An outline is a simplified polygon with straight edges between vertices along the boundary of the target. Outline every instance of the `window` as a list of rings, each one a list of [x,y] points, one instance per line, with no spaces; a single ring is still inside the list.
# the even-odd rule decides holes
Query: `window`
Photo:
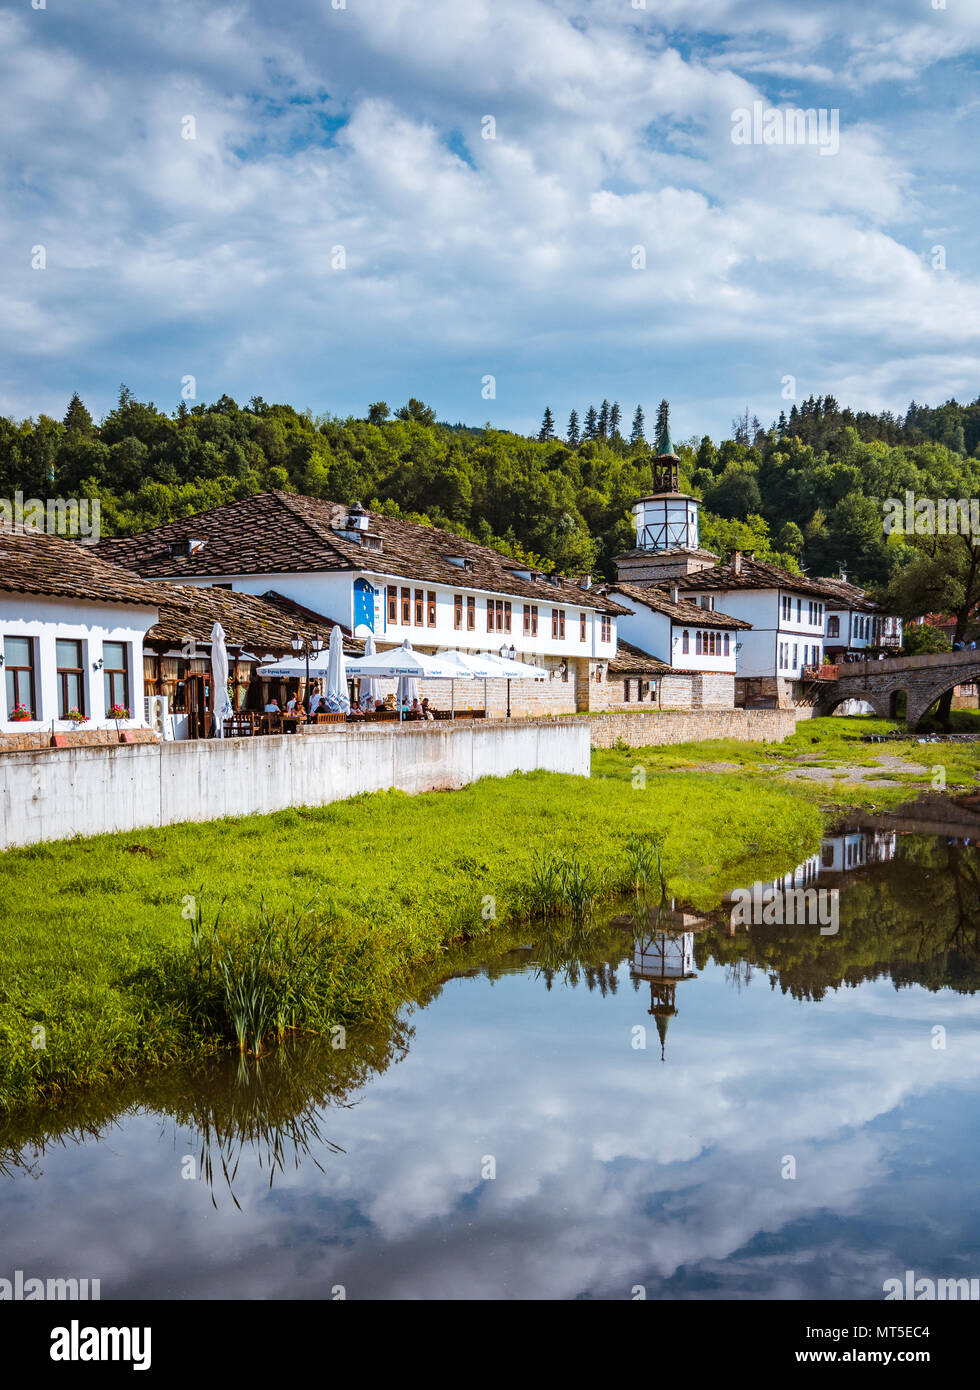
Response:
[[[70,710],[78,710],[81,714],[85,713],[84,669],[83,665],[82,644],[81,640],[71,640],[59,639],[56,643],[57,673],[58,681],[58,718],[67,719]]]
[[[695,636],[695,654],[701,655],[703,651],[703,642],[701,630],[697,630]]]
[[[787,621],[791,619],[791,600],[788,595],[783,595],[781,600],[782,604],[782,618]]]
[[[601,641],[606,642],[611,641],[611,625],[612,621],[610,615],[603,615],[601,619]]]
[[[801,623],[802,617],[802,600],[798,598],[796,602],[796,620],[798,624]]]
[[[587,617],[585,612],[580,612],[580,641],[585,642],[587,639]]]
[[[509,633],[512,629],[512,605],[510,601],[504,601],[504,631]]]
[[[487,632],[504,631],[505,611],[505,605],[503,600],[497,600],[487,599]]]
[[[624,679],[624,702],[630,702],[630,679]]]
[[[689,630],[684,630],[682,634],[682,653],[688,654],[690,649],[689,634]]]
[[[387,617],[390,624],[397,625],[398,617],[398,593],[397,586],[389,585],[387,588]]]
[[[525,604],[523,611],[523,630],[525,635],[532,636],[537,636],[538,626],[538,609],[536,605],[531,605]]]
[[[107,712],[114,704],[130,709],[129,652],[129,644],[106,641],[103,645],[103,667],[105,702]]]
[[[726,632],[723,638],[723,653],[726,657],[730,655],[730,635]]]
[[[839,637],[839,618],[835,616],[831,616],[827,621],[827,636],[835,638]]]
[[[33,719],[39,715],[35,708],[35,668],[33,639],[20,637],[6,637],[4,641],[7,705],[8,720],[17,704],[28,710]]]
[[[411,623],[411,589],[403,587],[401,591],[402,625],[409,626]]]
[[[416,588],[414,596],[414,603],[415,625],[421,627],[424,623],[424,614],[425,600],[424,591]]]
[[[476,600],[475,596],[470,595],[466,597],[467,617],[467,630],[475,630],[476,622]]]
[[[565,636],[565,610],[558,608],[552,608],[552,638],[558,640],[563,640]]]
[[[427,626],[432,627],[436,626],[437,609],[435,592],[429,591],[427,594]]]
[[[798,644],[794,643],[792,649],[792,668],[796,669],[798,662]]]
[[[463,596],[460,594],[454,594],[454,628],[458,630],[463,628]]]

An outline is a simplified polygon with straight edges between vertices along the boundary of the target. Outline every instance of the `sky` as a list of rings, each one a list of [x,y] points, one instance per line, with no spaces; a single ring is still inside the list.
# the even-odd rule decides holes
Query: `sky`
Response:
[[[0,414],[62,416],[76,389],[97,418],[115,405],[120,383],[162,408],[257,395],[321,414],[364,415],[370,402],[423,398],[442,419],[535,432],[547,405],[563,430],[570,410],[619,399],[627,425],[638,402],[651,422],[660,398],[669,399],[674,438],[723,437],[746,406],[766,424],[812,393],[871,411],[980,395],[980,195],[975,174],[979,104],[980,4],[966,0],[574,0],[145,0],[0,0]],[[743,110],[797,108],[825,110],[834,141],[736,143]]]

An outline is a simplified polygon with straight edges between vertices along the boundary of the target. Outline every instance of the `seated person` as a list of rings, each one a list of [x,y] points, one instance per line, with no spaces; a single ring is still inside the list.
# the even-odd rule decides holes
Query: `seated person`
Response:
[[[360,703],[361,710],[365,713],[374,712],[377,703],[372,695],[366,695]]]
[[[298,704],[298,697],[294,695],[287,701],[286,708],[286,713],[294,713],[298,712],[297,708]]]
[[[406,714],[407,719],[419,720],[425,717],[418,699],[414,698]]]
[[[360,720],[364,718],[364,710],[361,706],[360,701],[354,701],[351,704],[347,717],[353,720]]]
[[[277,701],[274,697],[270,703],[266,704],[264,708],[266,713],[277,713],[281,712]]]
[[[428,698],[424,698],[421,703],[421,707],[422,717],[428,720],[434,720],[434,714],[431,709]]]

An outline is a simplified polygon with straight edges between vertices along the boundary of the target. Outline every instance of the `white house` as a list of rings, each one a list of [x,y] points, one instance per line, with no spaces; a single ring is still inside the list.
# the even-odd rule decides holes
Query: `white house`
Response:
[[[691,705],[695,708],[732,708],[734,704],[735,678],[741,645],[749,631],[749,624],[742,619],[682,599],[676,582],[661,586],[618,583],[608,585],[606,591],[628,611],[620,616],[618,626],[624,640],[664,662],[675,673],[689,673],[693,676]]]
[[[97,557],[91,548],[54,536],[0,530],[0,734],[9,742],[14,736],[72,734],[77,742],[99,730],[132,730],[143,726],[143,639],[158,615],[151,586]]]
[[[831,660],[864,659],[883,650],[896,650],[901,647],[903,639],[903,623],[899,616],[888,614],[859,587],[847,581],[846,573],[842,570],[837,578],[820,578],[815,581],[825,594],[826,612],[825,649]]]
[[[345,506],[295,494],[269,491],[135,536],[103,541],[99,553],[149,579],[175,580],[190,585],[217,586],[260,596],[270,590],[344,625],[356,638],[373,634],[379,649],[401,644],[406,637],[421,652],[453,648],[477,652],[508,652],[549,672],[549,682],[514,684],[514,711],[588,709],[617,648],[616,623],[622,608],[594,587],[540,572],[445,530],[367,511],[355,503]]]

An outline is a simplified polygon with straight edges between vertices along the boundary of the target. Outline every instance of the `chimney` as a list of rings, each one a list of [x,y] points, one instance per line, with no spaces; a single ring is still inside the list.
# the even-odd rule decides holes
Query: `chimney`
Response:
[[[731,562],[733,575],[740,576],[742,572],[742,555],[740,550],[737,549],[732,552],[732,558]]]
[[[580,581],[580,586],[583,590],[587,590],[591,589],[593,582],[591,574],[585,574]]]
[[[670,596],[671,602],[675,604],[680,601],[680,594],[678,585],[674,582],[670,587]]]

